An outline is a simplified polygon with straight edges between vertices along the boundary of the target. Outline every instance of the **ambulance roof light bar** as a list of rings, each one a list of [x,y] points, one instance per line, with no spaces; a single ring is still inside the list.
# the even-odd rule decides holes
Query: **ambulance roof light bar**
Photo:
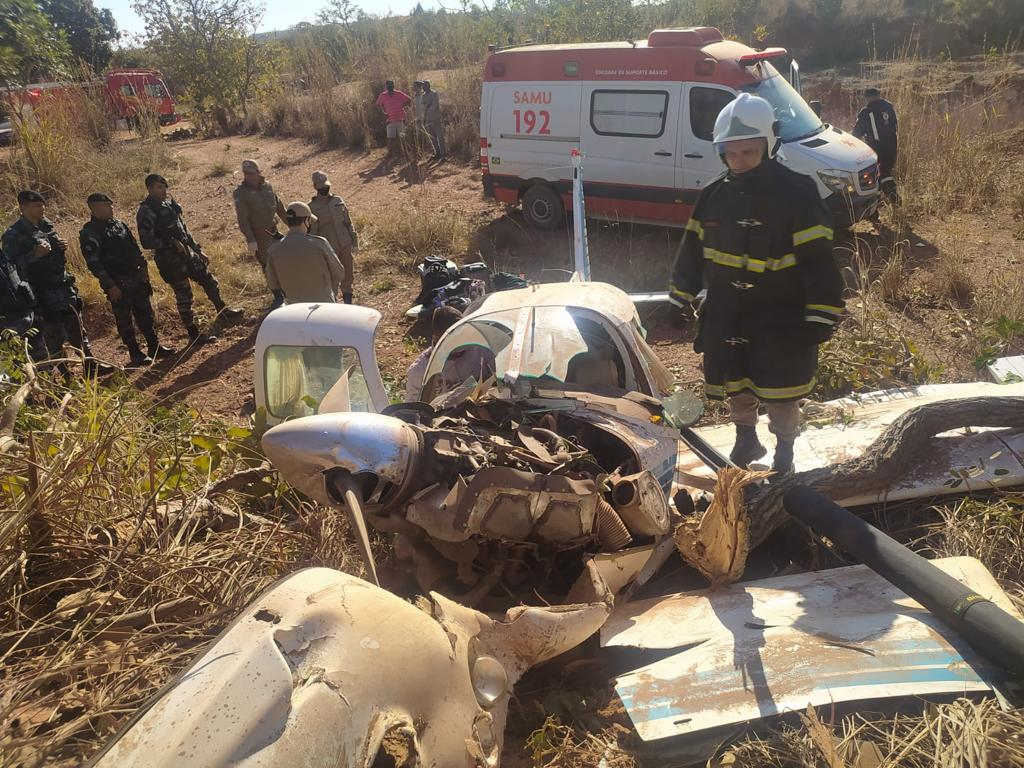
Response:
[[[738,58],[738,63],[744,67],[750,67],[764,61],[789,55],[785,48],[774,47],[765,49],[765,50],[743,55]]]

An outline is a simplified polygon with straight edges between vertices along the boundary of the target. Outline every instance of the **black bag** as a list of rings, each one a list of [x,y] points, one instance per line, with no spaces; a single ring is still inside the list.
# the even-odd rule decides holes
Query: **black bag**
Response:
[[[443,257],[435,256],[429,256],[417,266],[417,272],[420,276],[421,290],[414,303],[424,305],[430,303],[434,292],[460,278],[459,270],[454,262]]]

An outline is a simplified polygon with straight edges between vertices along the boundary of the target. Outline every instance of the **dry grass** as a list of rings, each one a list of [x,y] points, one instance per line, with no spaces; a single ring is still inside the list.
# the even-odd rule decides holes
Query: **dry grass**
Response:
[[[0,656],[4,669],[4,692],[0,700],[0,765],[77,765],[94,752],[139,705],[191,659],[196,651],[273,579],[307,563],[357,569],[345,548],[344,531],[337,518],[304,504],[261,469],[256,439],[249,431],[205,421],[183,405],[168,407],[142,401],[128,385],[107,390],[91,385],[67,391],[48,383],[36,406],[22,411],[16,435],[29,447],[23,454],[0,456],[0,493],[4,510],[0,532]],[[248,481],[229,491],[219,482],[245,471]],[[8,347],[2,362],[13,371]]]
[[[949,302],[954,306],[965,308],[972,304],[975,291],[974,285],[963,256],[954,248],[942,252],[935,270],[935,290],[937,296]]]
[[[377,251],[402,258],[410,269],[425,255],[435,255],[451,257],[456,261],[469,250],[474,230],[472,222],[461,212],[451,209],[438,212],[416,202],[388,211],[376,212],[371,216],[356,216],[355,224],[358,230]]]

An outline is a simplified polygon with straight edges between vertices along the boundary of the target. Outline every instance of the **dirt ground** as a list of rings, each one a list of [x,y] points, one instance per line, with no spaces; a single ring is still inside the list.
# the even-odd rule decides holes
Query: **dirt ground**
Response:
[[[401,389],[407,368],[418,353],[429,330],[403,316],[418,292],[414,255],[389,253],[373,232],[405,224],[409,216],[430,226],[429,218],[462,220],[468,232],[462,252],[445,254],[461,263],[482,260],[495,269],[524,275],[539,282],[566,278],[572,263],[571,229],[547,233],[528,228],[520,213],[483,198],[478,167],[450,162],[431,168],[411,163],[389,164],[380,151],[359,154],[336,150],[324,151],[296,139],[234,137],[230,139],[188,140],[174,145],[179,167],[166,175],[196,237],[213,256],[213,268],[221,278],[227,300],[248,310],[243,321],[214,329],[220,338],[215,344],[187,351],[142,373],[131,373],[139,388],[169,399],[183,398],[201,410],[233,421],[243,419],[252,409],[253,346],[269,298],[257,266],[248,256],[234,219],[230,193],[240,180],[240,161],[247,157],[257,158],[283,201],[310,199],[312,170],[326,170],[364,233],[356,263],[356,302],[378,309],[384,317],[378,332],[378,355],[384,377]],[[937,369],[940,380],[974,380],[971,313],[942,296],[942,287],[936,285],[937,265],[952,252],[980,291],[992,283],[991,276],[1024,265],[1024,243],[1014,237],[1020,226],[1008,212],[924,222],[900,233],[864,223],[837,238],[837,254],[850,285],[855,286],[858,261],[870,264],[870,275],[877,275],[895,250],[905,253],[907,289],[896,321]],[[664,291],[680,232],[664,228],[593,221],[588,224],[593,276],[632,291]],[[643,315],[652,345],[681,383],[700,381],[699,358],[691,351],[693,325],[680,328],[671,322],[671,309],[667,305],[644,308]],[[94,302],[87,315],[97,350],[106,358],[119,363],[126,358],[103,302]],[[180,349],[186,340],[169,293],[158,291],[157,304],[162,339]],[[211,314],[206,298],[197,298],[199,313]]]

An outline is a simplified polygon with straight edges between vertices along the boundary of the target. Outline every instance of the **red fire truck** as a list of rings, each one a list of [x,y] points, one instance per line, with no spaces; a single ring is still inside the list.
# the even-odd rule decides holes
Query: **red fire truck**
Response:
[[[180,121],[180,116],[176,113],[175,104],[159,71],[145,69],[111,69],[100,78],[81,84],[74,84],[67,82],[52,82],[34,83],[9,93],[16,102],[35,108],[49,101],[67,99],[77,92],[76,87],[94,88],[102,91],[105,102],[112,117],[125,120],[131,123],[137,120],[142,113],[149,112],[157,116],[161,125],[169,125]]]

